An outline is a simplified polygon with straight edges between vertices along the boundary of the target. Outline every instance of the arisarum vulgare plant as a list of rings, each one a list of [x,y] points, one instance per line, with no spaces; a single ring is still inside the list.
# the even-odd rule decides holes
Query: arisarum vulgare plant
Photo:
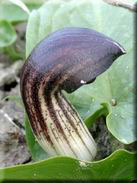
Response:
[[[21,82],[21,92],[24,104],[34,133],[39,143],[50,156],[61,155],[69,156],[84,160],[93,160],[96,154],[96,144],[86,126],[82,121],[79,115],[72,105],[67,101],[62,92],[64,90],[71,93],[84,84],[90,83],[94,81],[96,77],[108,69],[112,64],[116,58],[125,53],[125,51],[119,44],[108,37],[91,29],[83,28],[73,28],[71,27],[62,29],[53,33],[44,39],[35,47],[25,63],[22,71]]]

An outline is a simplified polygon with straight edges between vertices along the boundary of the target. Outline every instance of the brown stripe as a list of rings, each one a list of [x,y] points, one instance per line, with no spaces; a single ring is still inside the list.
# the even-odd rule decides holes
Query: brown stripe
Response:
[[[38,94],[39,86],[40,82],[37,81],[40,81],[36,78],[39,78],[40,79],[41,77],[35,69],[33,71],[33,67],[32,69],[31,67],[29,71],[29,66],[28,66],[24,73],[23,77],[26,78],[21,81],[23,81],[22,86],[22,92],[24,96],[23,99],[26,98],[24,101],[29,118],[32,128],[35,134],[35,135],[39,137],[41,132],[43,132],[47,140],[52,146],[55,150],[54,145],[48,133],[48,129],[46,123],[45,123],[42,115],[40,106],[40,102],[38,98]],[[38,125],[38,123],[41,128],[40,130],[38,126]],[[30,99],[32,99],[32,103],[30,103]],[[32,109],[33,106],[34,112]],[[28,87],[29,86],[31,87]]]
[[[35,116],[35,115],[31,109],[30,106],[31,106],[34,104],[30,102],[31,97],[29,92],[25,92],[28,91],[29,91],[30,87],[28,87],[28,83],[31,87],[32,82],[31,84],[29,81],[30,73],[29,74],[29,69],[27,69],[29,68],[25,69],[22,77],[23,77],[21,85],[22,86],[21,88],[23,101],[25,105],[26,109],[31,125],[33,128],[34,133],[37,135],[37,130],[36,132],[37,127],[37,123],[34,123],[33,117]]]
[[[61,125],[60,122],[57,117],[56,110],[54,109],[54,105],[52,103],[52,96],[48,96],[50,95],[47,96],[49,97],[45,96],[45,100],[47,105],[50,116],[52,118],[53,122],[54,123],[56,127],[63,136],[71,150],[76,157],[77,157],[77,155],[73,150],[69,142],[65,133],[64,134],[64,130]]]
[[[79,117],[76,112],[71,106],[68,102],[63,95],[62,93],[60,98],[57,93],[56,92],[55,97],[59,106],[62,110],[65,116],[68,120],[70,124],[81,140],[87,149],[90,154],[92,155],[91,151],[90,150],[85,143],[81,137],[76,126],[78,123],[82,123],[81,119]],[[69,111],[75,120],[74,122],[71,117],[69,115],[66,109],[66,105],[64,104],[62,99],[61,98],[62,97],[64,99],[67,104],[72,110],[72,111],[73,112]],[[75,124],[76,122],[77,121],[77,124]],[[79,127],[81,128],[80,125]],[[77,119],[76,118],[77,115]]]
[[[44,76],[41,80],[40,85],[42,85],[43,95],[45,102],[45,107],[46,105],[51,117],[55,123],[55,124],[57,128],[64,137],[66,140],[66,137],[64,133],[63,129],[60,124],[59,120],[58,120],[56,115],[56,111],[54,111],[54,107],[51,100],[52,98],[51,94],[54,89],[55,88],[63,83],[66,79],[67,78],[72,74],[78,71],[81,71],[83,67],[86,64],[80,65],[79,66],[79,67],[74,68],[73,66],[67,67],[65,71],[63,64],[59,64],[55,66],[57,67],[52,68],[52,70]],[[37,98],[37,96],[34,96],[34,98]],[[61,73],[62,75],[59,74]],[[43,126],[42,128],[44,128]],[[39,82],[38,83],[39,85]],[[57,89],[58,91],[58,88]]]
[[[86,130],[85,127],[84,123],[81,120],[80,116],[78,115],[78,113],[75,111],[75,109],[73,109],[73,107],[72,108],[70,102],[68,102],[68,100],[66,100],[65,96],[62,94],[62,97],[69,105],[70,106],[73,112],[69,111],[74,118],[75,118],[75,121],[77,117],[79,119],[79,123],[83,126],[83,129],[80,126],[81,130],[85,129],[84,130]],[[88,135],[90,137],[89,132]],[[75,115],[73,115],[75,113]],[[87,128],[87,127],[86,128]],[[88,129],[87,129],[88,130]]]
[[[52,145],[53,147],[53,143],[48,133],[48,129],[46,123],[43,118],[41,111],[40,102],[38,96],[38,91],[40,87],[40,85],[43,85],[43,96],[45,99],[45,104],[47,108],[50,113],[51,118],[53,119],[57,128],[62,134],[64,133],[63,130],[58,120],[56,115],[52,104],[50,104],[51,97],[50,95],[51,93],[54,89],[56,87],[61,83],[61,84],[65,81],[64,78],[68,78],[73,72],[73,74],[79,69],[78,67],[74,68],[74,67],[70,65],[70,68],[69,68],[64,69],[64,65],[63,64],[59,64],[54,67],[50,72],[43,75],[43,73],[41,73],[41,74],[28,64],[26,71],[27,74],[28,72],[28,77],[26,76],[23,77],[29,81],[29,79],[33,81],[31,83],[30,81],[31,91],[31,95],[27,96],[27,98],[31,98],[32,100],[32,104],[29,103],[28,106],[26,103],[27,109],[28,110],[29,110],[31,114],[29,116],[32,126],[33,129],[35,133],[39,134],[39,132],[44,130],[43,134],[44,133],[46,138]],[[24,82],[23,87],[24,93],[26,93],[24,92],[30,88],[25,87],[26,84]],[[31,109],[31,105],[34,106],[35,112],[35,114]],[[38,122],[41,128],[39,131],[37,123]],[[81,69],[85,64],[79,66]],[[64,73],[70,72],[71,70],[71,73],[67,74]],[[65,134],[63,134],[64,138],[66,138]],[[34,77],[33,79],[32,74],[32,72]],[[29,69],[30,67],[30,71]]]
[[[64,118],[62,118],[62,115],[60,115],[59,111],[57,111],[58,112],[58,114],[62,120],[62,121],[64,124],[65,125],[65,129],[67,129],[69,133],[69,135],[72,137],[73,140],[77,143],[76,139],[71,135],[71,130],[68,128],[68,124],[64,121]],[[59,97],[59,96],[55,96],[59,94],[56,91],[54,95],[55,98],[57,103],[58,104],[57,97]],[[63,109],[58,105],[60,107],[61,110]],[[62,112],[63,112],[63,111]],[[64,113],[63,114],[64,114]]]

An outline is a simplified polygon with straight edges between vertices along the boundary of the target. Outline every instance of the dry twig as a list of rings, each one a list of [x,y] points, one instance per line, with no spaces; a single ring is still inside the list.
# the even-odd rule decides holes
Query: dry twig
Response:
[[[135,12],[137,12],[137,3],[132,3],[134,2],[130,3],[132,2],[128,0],[102,0],[105,2],[114,6],[117,6],[128,9],[129,10]]]

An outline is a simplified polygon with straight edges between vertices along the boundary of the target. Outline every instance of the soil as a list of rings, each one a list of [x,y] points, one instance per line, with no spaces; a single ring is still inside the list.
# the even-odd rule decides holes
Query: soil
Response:
[[[4,98],[9,96],[11,97],[15,97],[20,96],[20,88],[19,90],[20,82],[20,74],[24,61],[22,60],[18,60],[15,62],[8,54],[1,51],[0,54],[0,125],[1,123],[0,132],[0,167],[5,167],[18,164],[22,164],[26,163],[31,160],[31,156],[27,147],[25,138],[24,119],[24,111],[23,107],[18,104],[15,99],[9,98],[3,100]],[[16,27],[17,35],[18,33],[18,38],[16,42],[13,46],[16,51],[17,49],[17,52],[21,52],[21,50],[25,50],[25,32],[26,26],[25,24],[21,24]]]
[[[20,83],[20,74],[21,70],[24,60],[18,60],[15,62],[6,54],[0,52],[0,102],[0,122],[1,126],[0,131],[0,167],[4,167],[18,164],[22,164],[27,163],[31,161],[31,155],[26,144],[25,136],[24,121],[24,110],[22,106],[18,104],[15,100],[8,98],[4,101],[3,99],[8,96],[20,96],[20,89],[19,91]],[[105,118],[103,116],[99,118],[90,131],[97,144],[98,152],[95,160],[99,160],[104,158],[108,156],[115,150],[119,148],[125,148],[130,150],[134,150],[135,146],[134,144],[126,147],[115,139],[109,132],[106,127]],[[18,52],[25,50],[25,36],[26,24],[20,24],[16,27],[17,35],[18,33],[18,38],[14,46],[14,48],[18,49]]]

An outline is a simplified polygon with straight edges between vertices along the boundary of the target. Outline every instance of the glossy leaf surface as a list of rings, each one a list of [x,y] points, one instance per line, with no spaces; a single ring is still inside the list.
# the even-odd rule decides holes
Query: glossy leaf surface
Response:
[[[135,155],[123,150],[119,150],[114,153],[109,157],[99,162],[89,162],[79,161],[79,160],[67,157],[57,157],[46,160],[32,164],[18,166],[10,168],[2,169],[0,169],[0,181],[5,180],[5,182],[9,180],[14,182],[16,180],[49,180],[103,180],[110,180],[116,182],[116,180],[134,180],[136,176],[135,177],[135,173],[133,170],[135,166],[134,163],[135,159]],[[128,162],[128,167],[127,165]]]

